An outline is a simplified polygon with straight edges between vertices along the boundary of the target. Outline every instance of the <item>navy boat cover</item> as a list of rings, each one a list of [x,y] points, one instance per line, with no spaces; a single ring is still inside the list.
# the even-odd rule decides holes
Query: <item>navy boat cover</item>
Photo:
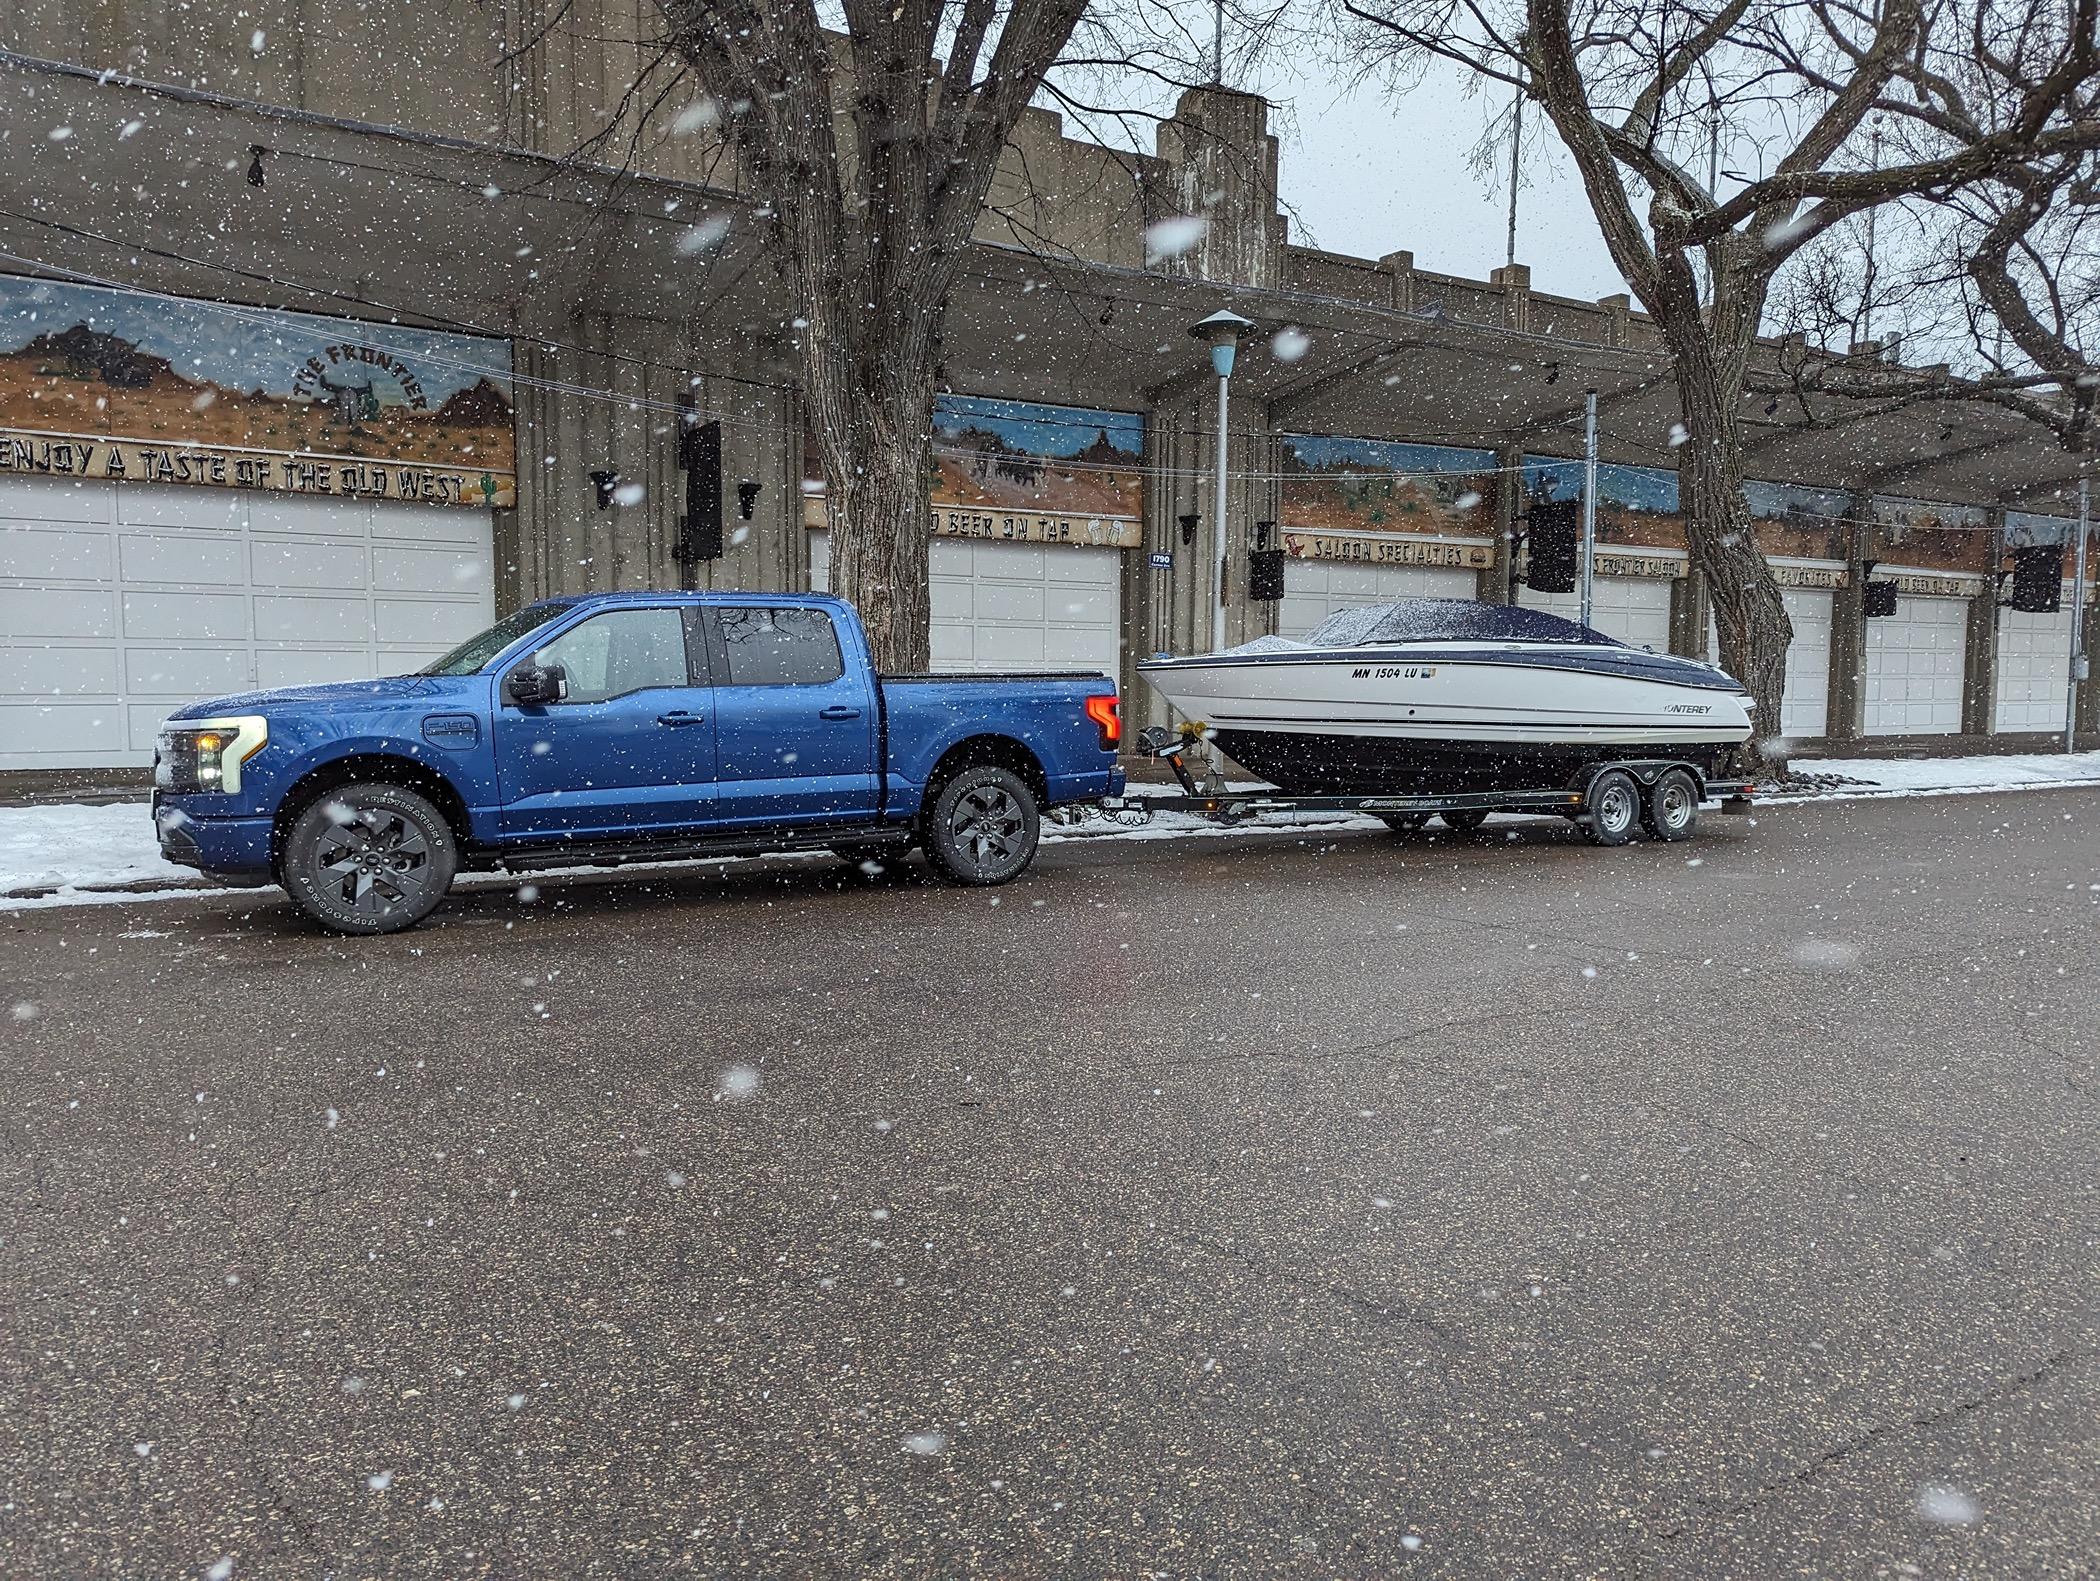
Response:
[[[1383,605],[1358,607],[1335,612],[1304,640],[1308,646],[1345,648],[1390,643],[1431,641],[1540,642],[1626,646],[1601,632],[1541,610],[1454,598],[1418,597]]]

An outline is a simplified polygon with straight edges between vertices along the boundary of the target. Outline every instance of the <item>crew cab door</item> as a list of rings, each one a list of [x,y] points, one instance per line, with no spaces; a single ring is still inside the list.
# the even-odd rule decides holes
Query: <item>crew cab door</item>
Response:
[[[866,821],[877,810],[877,703],[872,676],[863,663],[850,664],[831,614],[819,607],[754,604],[705,606],[715,690],[719,817],[726,826]]]
[[[560,665],[566,677],[566,695],[543,705],[518,704],[508,677],[499,679],[493,730],[502,801],[500,827],[505,837],[587,837],[679,832],[711,823],[715,809],[715,735],[702,634],[694,607],[625,605],[599,610],[550,638],[524,662],[534,666]]]

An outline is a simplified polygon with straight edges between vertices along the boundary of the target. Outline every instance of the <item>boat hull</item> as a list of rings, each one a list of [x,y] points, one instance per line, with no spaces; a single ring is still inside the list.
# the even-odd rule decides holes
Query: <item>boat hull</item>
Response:
[[[1309,793],[1468,791],[1566,783],[1595,761],[1668,756],[1716,772],[1752,731],[1744,696],[1734,683],[1705,665],[1626,648],[1570,654],[1567,649],[1424,645],[1353,652],[1169,660],[1140,665],[1140,673],[1243,767],[1287,791]]]

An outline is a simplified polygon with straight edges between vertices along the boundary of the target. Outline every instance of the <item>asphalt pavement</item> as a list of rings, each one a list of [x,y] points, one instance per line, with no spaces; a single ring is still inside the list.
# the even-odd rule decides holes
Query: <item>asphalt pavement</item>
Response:
[[[976,892],[795,862],[732,864],[634,883],[578,878],[461,896],[417,932],[369,942],[327,938],[266,897],[170,897],[0,915],[0,1427],[0,1577],[197,1577],[2092,1577],[2100,1550],[2100,1039],[2100,795],[2074,791],[1805,805],[1707,821],[1693,843],[1592,850],[1563,825],[1495,822],[1469,838],[1353,832],[1062,843],[1012,887]]]

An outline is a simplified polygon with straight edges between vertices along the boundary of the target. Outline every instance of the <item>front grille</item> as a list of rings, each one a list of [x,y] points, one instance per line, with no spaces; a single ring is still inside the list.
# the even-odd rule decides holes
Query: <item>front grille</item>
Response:
[[[198,752],[194,736],[172,735],[161,738],[156,752],[154,782],[158,788],[175,793],[194,792],[200,789]]]

